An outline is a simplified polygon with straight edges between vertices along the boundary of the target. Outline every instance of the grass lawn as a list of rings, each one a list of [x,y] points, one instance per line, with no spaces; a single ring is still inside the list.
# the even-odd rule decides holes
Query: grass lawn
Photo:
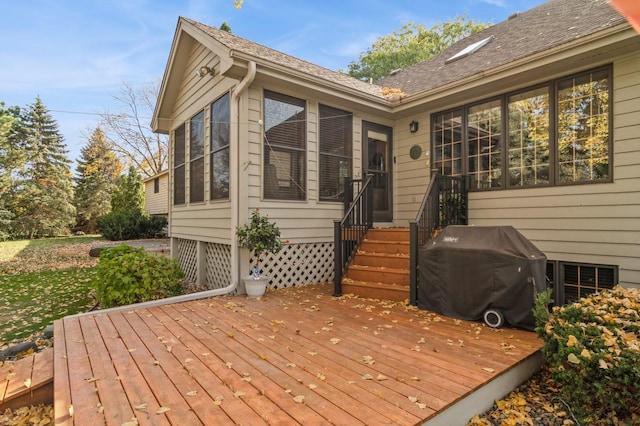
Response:
[[[34,272],[24,274],[0,275],[0,323],[2,327],[0,331],[0,345],[4,343],[42,331],[48,324],[52,324],[54,320],[68,315],[86,311],[90,308],[92,300],[88,295],[92,287],[92,280],[95,275],[95,268],[77,268],[68,270]]]
[[[91,247],[104,241],[98,236],[76,236],[72,237],[0,242],[0,347],[9,342],[41,331],[56,319],[72,314],[87,311],[93,301],[88,295],[92,285],[97,259],[88,256],[88,252]]]

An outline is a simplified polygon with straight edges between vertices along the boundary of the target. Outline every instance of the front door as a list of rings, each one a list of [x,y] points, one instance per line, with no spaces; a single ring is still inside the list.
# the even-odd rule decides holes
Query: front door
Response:
[[[373,175],[372,181],[373,195],[373,220],[376,222],[391,222],[393,218],[392,191],[392,167],[393,163],[392,150],[392,128],[369,122],[363,122],[363,133],[364,137],[363,150],[363,169],[365,176],[369,174]]]

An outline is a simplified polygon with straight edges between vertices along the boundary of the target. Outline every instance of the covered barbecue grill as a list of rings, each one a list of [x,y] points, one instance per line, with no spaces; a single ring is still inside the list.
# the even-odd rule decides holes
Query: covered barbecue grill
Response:
[[[490,326],[500,326],[503,320],[514,326],[531,330],[536,326],[532,312],[537,294],[546,290],[546,257],[537,247],[511,226],[484,227],[468,226],[447,226],[436,238],[428,242],[419,252],[419,276],[417,292],[417,304],[419,308],[436,312],[442,315],[468,320],[484,319]]]

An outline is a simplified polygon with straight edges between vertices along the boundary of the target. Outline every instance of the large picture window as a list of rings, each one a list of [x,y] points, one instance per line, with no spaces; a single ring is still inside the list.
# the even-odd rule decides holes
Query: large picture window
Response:
[[[264,127],[263,186],[265,199],[304,200],[306,196],[306,104],[304,100],[265,90],[264,95]]]
[[[185,204],[185,125],[183,124],[174,131],[174,144],[173,167],[173,205],[180,205]]]
[[[189,171],[190,182],[189,187],[190,190],[189,197],[191,203],[201,202],[204,201],[204,110],[192,117],[190,121],[189,150],[190,154]]]
[[[230,112],[230,97],[229,92],[211,104],[211,142],[210,165],[210,200],[229,199],[229,168]]]
[[[468,175],[470,190],[495,189],[612,181],[611,154],[611,86],[611,67],[606,67],[550,82],[546,84],[477,104],[464,106],[432,116],[432,135],[433,165],[441,174],[455,176]]]
[[[319,149],[320,153],[319,160],[319,199],[323,201],[342,201],[344,197],[344,178],[351,176],[352,164],[352,150],[353,120],[352,113],[323,105],[319,105]]]

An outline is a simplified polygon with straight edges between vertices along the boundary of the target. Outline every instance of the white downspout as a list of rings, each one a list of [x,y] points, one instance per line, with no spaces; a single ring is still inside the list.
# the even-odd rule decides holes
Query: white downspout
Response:
[[[239,149],[240,142],[239,138],[240,132],[240,96],[254,80],[256,72],[256,65],[255,61],[249,61],[247,74],[232,92],[232,102],[235,107],[236,128],[231,131],[237,133],[230,139],[236,141],[235,146],[230,146],[230,167],[234,173],[233,179],[230,179],[231,209],[231,230],[232,235],[231,244],[231,283],[226,287],[145,302],[72,315],[68,317],[79,317],[121,311],[127,311],[190,301],[214,297],[231,293],[237,288],[241,274],[239,266],[239,249],[235,240],[235,230],[239,223],[239,184],[240,172]]]

